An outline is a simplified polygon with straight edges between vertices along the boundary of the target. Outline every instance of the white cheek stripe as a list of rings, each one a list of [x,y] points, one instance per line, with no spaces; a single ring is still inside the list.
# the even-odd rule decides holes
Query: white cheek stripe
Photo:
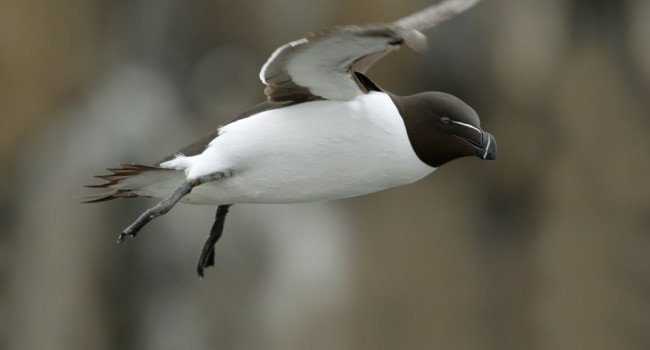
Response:
[[[482,134],[482,131],[476,127],[473,126],[469,124],[461,122],[450,120],[453,123],[461,125],[473,129]]]

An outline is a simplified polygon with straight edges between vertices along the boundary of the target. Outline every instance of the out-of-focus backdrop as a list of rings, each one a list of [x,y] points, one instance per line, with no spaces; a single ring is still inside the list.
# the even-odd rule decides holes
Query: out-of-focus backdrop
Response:
[[[96,193],[80,185],[99,183],[90,177],[120,162],[153,162],[232,119],[238,112],[264,99],[257,71],[276,47],[321,27],[393,20],[434,3],[422,0],[275,0],[271,1],[73,0],[2,0],[0,10],[0,348],[5,349],[509,349],[649,349],[650,340],[650,2],[646,0],[486,0],[468,12],[428,32],[430,50],[419,55],[406,49],[385,58],[368,73],[378,84],[400,95],[429,90],[451,92],[474,107],[499,144],[498,159],[491,163],[468,158],[452,162],[416,184],[348,200],[300,205],[234,205],[216,253],[216,266],[200,281],[193,268],[214,215],[214,207],[180,206],[148,225],[138,237],[116,245],[117,234],[156,200],[126,200],[82,206],[75,196]]]

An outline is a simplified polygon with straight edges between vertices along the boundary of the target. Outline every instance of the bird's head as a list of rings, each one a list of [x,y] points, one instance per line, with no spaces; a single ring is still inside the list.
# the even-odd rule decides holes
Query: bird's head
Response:
[[[456,97],[442,92],[427,92],[404,97],[393,96],[393,100],[404,120],[409,138],[414,151],[421,160],[432,167],[437,167],[456,158],[474,155],[482,159],[494,160],[496,156],[496,143],[494,137],[481,129],[478,115],[471,107]]]

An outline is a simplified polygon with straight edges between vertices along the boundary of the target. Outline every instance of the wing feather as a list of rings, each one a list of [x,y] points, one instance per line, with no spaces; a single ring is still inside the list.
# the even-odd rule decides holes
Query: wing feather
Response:
[[[355,77],[354,72],[365,73],[376,61],[405,44],[417,51],[426,50],[426,39],[421,31],[432,27],[466,10],[480,0],[446,0],[388,24],[380,24],[361,26],[346,26],[327,29],[309,34],[304,38],[283,45],[273,52],[260,71],[260,79],[266,85],[265,92],[269,103],[283,105],[303,102],[320,99],[341,100],[349,100],[368,91],[367,87]]]
[[[275,51],[264,65],[260,73],[260,79],[268,86],[264,89],[270,103],[295,103],[318,99],[348,100],[366,92],[359,84],[351,73],[351,69],[355,62],[364,57],[378,54],[382,54],[393,46],[401,44],[402,38],[386,25],[361,27],[351,26],[333,28],[311,33],[304,38],[284,45]]]
[[[395,21],[393,25],[400,27],[406,30],[414,30],[420,32],[424,30],[429,29],[465,11],[477,4],[481,0],[447,0],[431,6]]]

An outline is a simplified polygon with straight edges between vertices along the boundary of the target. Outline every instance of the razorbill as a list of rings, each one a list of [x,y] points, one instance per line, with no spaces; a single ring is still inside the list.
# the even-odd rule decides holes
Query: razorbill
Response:
[[[447,162],[460,157],[475,156],[481,159],[496,159],[496,144],[493,136],[481,129],[478,114],[460,99],[442,92],[425,92],[410,96],[397,96],[379,87],[365,75],[371,65],[388,53],[406,45],[416,50],[424,50],[427,40],[421,32],[471,7],[479,0],[450,0],[429,7],[389,24],[338,27],[314,32],[301,39],[283,45],[274,51],[260,70],[260,79],[265,85],[266,101],[247,110],[226,125],[151,166],[136,164],[119,164],[119,168],[108,168],[111,174],[96,176],[106,182],[88,187],[109,189],[111,191],[91,197],[87,202],[98,202],[119,198],[148,197],[163,198],[161,202],[144,213],[120,234],[118,242],[122,242],[128,235],[135,236],[146,223],[167,212],[178,202],[217,205],[216,218],[199,259],[197,272],[202,277],[204,268],[214,264],[214,246],[222,232],[225,218],[231,205],[238,203],[291,203],[330,200],[357,196],[417,181]]]

